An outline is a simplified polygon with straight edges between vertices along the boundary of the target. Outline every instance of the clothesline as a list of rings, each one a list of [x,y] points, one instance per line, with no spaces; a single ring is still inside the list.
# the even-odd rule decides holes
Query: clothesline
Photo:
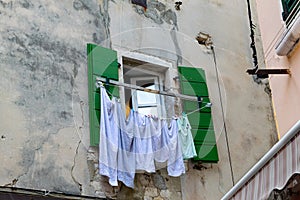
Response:
[[[107,79],[103,77],[97,77],[96,80],[96,87],[98,87],[99,88],[102,82],[103,83],[113,85],[121,87],[129,88],[130,89],[134,89],[146,92],[163,95],[173,97],[179,98],[192,101],[202,102],[202,98],[201,97],[189,96],[190,95],[177,94],[159,90],[155,90],[135,85],[124,83],[117,81],[109,79]]]
[[[161,124],[160,121],[152,118],[146,118],[140,115],[136,112],[130,112],[130,116],[128,121],[125,119],[124,112],[121,107],[121,103],[116,98],[110,99],[104,85],[100,86],[101,106],[99,152],[99,173],[108,177],[109,184],[113,186],[118,186],[118,181],[123,182],[127,187],[134,188],[135,172],[141,170],[151,173],[155,173],[158,168],[155,164],[159,163],[159,166],[165,165],[169,176],[177,177],[185,173],[184,159],[190,159],[197,155],[191,131],[191,127],[188,121],[187,117],[177,120],[173,119],[169,124],[164,120]]]
[[[186,115],[187,115],[187,116],[203,109],[206,108],[212,107],[212,103],[208,102],[205,102],[201,101],[201,103],[205,103],[205,105],[194,110],[190,112],[184,114]],[[168,118],[159,118],[162,120],[170,120],[174,118],[172,117]],[[99,81],[96,83],[100,85],[98,86],[97,84],[97,87],[99,87],[104,84],[100,81]],[[107,90],[105,91],[112,96],[114,96],[112,93]],[[120,85],[115,85],[118,87],[120,87]]]

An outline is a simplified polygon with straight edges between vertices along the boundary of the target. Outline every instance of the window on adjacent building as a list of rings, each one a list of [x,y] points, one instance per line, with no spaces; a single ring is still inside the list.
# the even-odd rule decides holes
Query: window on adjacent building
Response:
[[[194,102],[185,100],[181,101],[182,112],[189,113],[188,118],[191,124],[197,155],[193,160],[199,160],[203,162],[215,162],[219,161],[216,142],[210,107],[204,107],[205,103],[210,103],[204,70],[199,68],[179,66],[174,66],[175,64],[156,58],[132,52],[126,53],[117,53],[116,51],[98,46],[93,44],[87,44],[88,62],[88,77],[89,99],[90,137],[90,146],[97,146],[99,142],[100,103],[99,88],[96,87],[95,82],[97,77],[102,77],[155,90],[169,91],[179,86],[181,91],[182,94],[193,96],[201,96],[203,103]],[[133,109],[143,114],[149,114],[164,118],[175,115],[175,102],[168,97],[161,95],[143,92],[110,85],[105,88],[112,94],[120,98],[126,110]],[[197,110],[200,106],[204,108],[200,110]],[[178,86],[177,81],[181,81]]]
[[[281,0],[282,2],[282,6],[283,10],[282,15],[283,19],[286,23],[289,26],[293,20],[297,15],[299,12],[300,6],[300,1],[298,0]]]

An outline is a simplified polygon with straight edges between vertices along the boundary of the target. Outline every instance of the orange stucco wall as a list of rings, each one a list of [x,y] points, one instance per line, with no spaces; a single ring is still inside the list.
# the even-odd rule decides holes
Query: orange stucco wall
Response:
[[[286,29],[281,17],[281,1],[267,0],[262,1],[260,0],[256,0],[257,7],[258,19],[260,28],[265,58],[266,68],[289,68],[291,71],[291,76],[285,75],[270,75],[269,80],[272,92],[272,96],[276,121],[280,138],[300,119],[300,47],[299,43],[292,52],[287,56],[278,56],[275,51],[275,47],[282,38],[283,33]]]

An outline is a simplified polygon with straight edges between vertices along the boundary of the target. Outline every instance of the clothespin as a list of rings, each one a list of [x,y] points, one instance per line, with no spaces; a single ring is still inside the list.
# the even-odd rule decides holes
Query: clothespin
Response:
[[[109,85],[109,79],[110,78],[106,77],[106,85]]]
[[[96,80],[95,84],[96,88],[98,88],[103,87],[103,83],[99,80]]]
[[[212,103],[208,102],[210,103],[206,103],[205,107],[210,108],[208,107],[212,107]]]
[[[108,92],[109,90],[109,83],[110,85],[109,79],[110,78],[106,77],[105,88]]]
[[[197,96],[197,100],[199,109],[201,109],[202,103],[203,100],[201,96]]]

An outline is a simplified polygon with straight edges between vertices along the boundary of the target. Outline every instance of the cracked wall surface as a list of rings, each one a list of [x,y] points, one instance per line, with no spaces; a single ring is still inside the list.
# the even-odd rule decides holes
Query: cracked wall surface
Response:
[[[108,37],[105,11],[102,11],[97,1],[65,1],[58,4],[51,1],[34,1],[24,0],[8,1],[4,0],[0,2],[1,29],[0,40],[2,45],[0,50],[1,62],[0,72],[3,76],[1,80],[0,98],[1,116],[2,123],[0,127],[1,135],[5,138],[1,142],[1,150],[9,153],[1,154],[0,159],[8,164],[0,168],[0,185],[11,185],[22,188],[43,189],[71,194],[82,194],[95,195],[95,189],[88,184],[90,178],[87,163],[87,151],[89,142],[88,133],[88,113],[86,54],[86,43],[91,42],[97,43]]]
[[[0,166],[0,186],[16,187],[61,192],[70,194],[127,199],[191,199],[198,197],[204,199],[219,199],[232,185],[232,178],[235,182],[274,144],[276,136],[269,96],[264,91],[264,86],[255,84],[245,72],[246,68],[252,65],[249,32],[245,2],[212,0],[202,1],[183,1],[180,11],[176,10],[172,0],[148,0],[148,9],[131,4],[129,0],[78,0],[57,2],[48,0],[0,0],[0,72],[2,76],[0,80],[0,152],[0,161],[6,164]],[[200,164],[187,162],[188,172],[180,178],[169,178],[163,168],[154,174],[138,173],[135,182],[137,187],[133,190],[122,186],[115,188],[110,187],[106,179],[98,174],[98,147],[89,147],[89,134],[86,43],[93,43],[120,51],[130,51],[142,53],[163,59],[179,65],[201,67],[206,71],[210,97],[213,104],[213,115],[220,161],[216,164]],[[217,76],[211,50],[196,43],[195,37],[201,31],[211,35],[215,47],[219,76]],[[224,109],[232,162],[230,163],[221,109]],[[247,161],[240,163],[244,158],[247,153]],[[216,78],[220,78],[220,91],[218,83]]]

